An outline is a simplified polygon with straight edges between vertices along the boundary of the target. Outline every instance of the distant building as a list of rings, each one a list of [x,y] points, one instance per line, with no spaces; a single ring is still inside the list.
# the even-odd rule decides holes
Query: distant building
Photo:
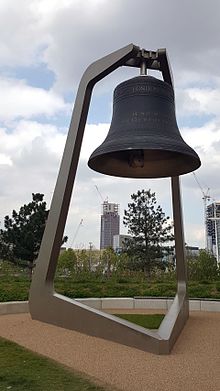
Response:
[[[123,249],[124,248],[126,239],[130,239],[131,237],[130,235],[126,235],[118,234],[119,235],[114,235],[113,240],[113,248],[115,252],[121,252]]]
[[[102,205],[101,226],[100,245],[100,249],[104,249],[108,247],[113,247],[113,239],[114,235],[119,235],[120,220],[119,211],[119,205],[114,203],[109,203],[108,201],[104,201],[103,205]]]
[[[195,246],[190,246],[186,245],[185,248],[187,257],[188,256],[198,256],[199,254],[199,247]]]
[[[68,249],[65,247],[61,247],[60,250],[60,255],[66,251]]]
[[[216,257],[218,262],[220,262],[220,202],[213,202],[213,203],[207,206],[207,239],[208,250],[212,252]]]

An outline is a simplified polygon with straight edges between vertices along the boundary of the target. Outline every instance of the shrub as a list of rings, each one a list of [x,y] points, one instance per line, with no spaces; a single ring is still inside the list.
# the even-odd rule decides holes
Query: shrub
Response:
[[[199,256],[197,257],[192,257],[187,260],[188,276],[189,280],[204,281],[210,281],[217,280],[219,277],[219,272],[217,262],[215,257],[211,254],[205,250],[200,250]]]

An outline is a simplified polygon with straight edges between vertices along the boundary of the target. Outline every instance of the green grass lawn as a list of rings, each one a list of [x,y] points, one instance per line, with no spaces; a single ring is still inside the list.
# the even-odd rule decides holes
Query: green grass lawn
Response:
[[[143,327],[150,329],[158,329],[164,317],[164,315],[162,314],[113,314],[116,316],[129,321]]]
[[[36,354],[10,341],[0,338],[0,390],[23,391],[103,391],[107,389],[93,384],[88,380],[80,375],[75,373],[67,368],[62,366],[51,360]]]

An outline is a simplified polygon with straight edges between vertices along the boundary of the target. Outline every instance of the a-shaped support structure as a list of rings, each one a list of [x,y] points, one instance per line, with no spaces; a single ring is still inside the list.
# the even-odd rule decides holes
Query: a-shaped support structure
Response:
[[[171,178],[172,188],[173,211],[176,257],[177,283],[177,292],[173,303],[157,331],[149,330],[114,316],[92,308],[54,292],[54,278],[73,187],[76,173],[92,90],[96,83],[114,70],[123,65],[139,67],[144,57],[148,68],[161,70],[165,81],[172,85],[172,78],[165,48],[152,53],[141,49],[131,44],[95,62],[88,67],[81,80],[76,98],[68,136],[46,226],[31,286],[29,302],[31,317],[35,319],[69,329],[75,330],[89,335],[103,338],[143,350],[159,354],[169,354],[189,315],[189,308],[187,292],[183,229],[180,193],[179,177]]]

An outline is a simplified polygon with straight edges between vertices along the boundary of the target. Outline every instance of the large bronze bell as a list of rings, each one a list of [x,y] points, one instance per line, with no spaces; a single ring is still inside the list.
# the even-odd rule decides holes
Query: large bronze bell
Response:
[[[113,117],[109,132],[105,140],[92,154],[88,163],[89,167],[96,171],[104,174],[123,177],[140,178],[155,178],[176,176],[196,170],[201,164],[199,157],[193,149],[187,145],[181,136],[177,125],[175,113],[174,92],[170,84],[150,76],[142,75],[121,83],[116,88],[114,92]]]

